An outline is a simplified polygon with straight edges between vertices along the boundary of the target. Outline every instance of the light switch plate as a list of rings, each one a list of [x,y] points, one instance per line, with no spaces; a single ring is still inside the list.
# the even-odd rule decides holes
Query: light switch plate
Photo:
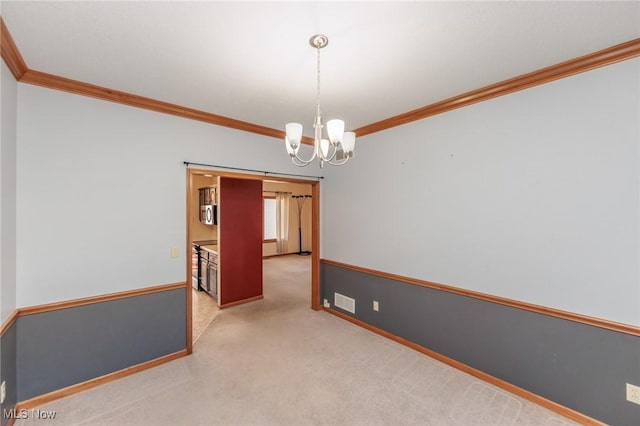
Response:
[[[174,258],[178,257],[178,247],[172,247],[171,252],[171,257]]]
[[[373,301],[373,310],[377,312],[379,311],[379,302],[377,301]]]
[[[6,381],[2,381],[0,387],[0,403],[4,403],[6,396]]]
[[[636,386],[628,383],[626,385],[626,397],[627,401],[635,403],[640,405],[640,386]]]

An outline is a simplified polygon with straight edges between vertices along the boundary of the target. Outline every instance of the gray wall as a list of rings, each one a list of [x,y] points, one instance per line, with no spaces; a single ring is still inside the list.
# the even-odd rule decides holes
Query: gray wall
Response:
[[[322,183],[322,258],[439,283],[640,327],[640,179],[640,58],[635,58],[362,137],[356,148],[355,158],[346,166],[325,168],[326,177]]]
[[[19,317],[17,323],[17,375],[18,389],[17,400],[21,401],[88,380],[179,351],[186,348],[186,297],[184,288],[161,292]]]
[[[13,79],[13,98],[8,98],[16,114],[17,160],[12,163],[17,184],[13,195],[2,193],[2,206],[13,206],[14,240],[6,254],[12,256],[14,281],[2,282],[3,318],[18,308],[138,289],[151,285],[184,280],[185,250],[185,160],[286,173],[299,173],[299,169],[292,165],[278,139],[26,84],[16,84]],[[17,334],[19,401],[182,349],[186,348],[184,292],[172,296],[156,294],[137,301],[129,299],[19,318]],[[179,247],[179,257],[170,257],[172,247]],[[316,164],[307,172],[312,175],[321,172]],[[41,205],[47,205],[47,215],[41,215]],[[96,274],[96,264],[107,265]],[[38,258],[38,268],[33,267],[33,258]]]
[[[0,173],[0,245],[0,322],[4,322],[15,309],[16,305],[16,211],[17,115],[17,82],[4,62],[0,60],[0,92],[1,98]],[[15,323],[1,336],[0,351],[0,380],[6,381],[7,389],[7,397],[1,408],[10,409],[15,406],[17,389],[16,382],[16,325]],[[5,426],[7,419],[2,415],[1,425]]]
[[[17,132],[18,136],[17,195],[16,306],[23,307],[132,290],[161,283],[179,282],[185,280],[186,230],[186,173],[183,161],[188,161],[288,173],[300,173],[287,156],[281,140],[187,119],[25,84],[18,84]],[[97,258],[109,267],[97,274],[95,269]],[[172,247],[178,247],[179,256],[173,259],[170,254]],[[315,165],[305,173],[316,174],[319,166]],[[42,216],[41,205],[47,205],[47,214]],[[33,257],[38,257],[38,268],[33,267]]]
[[[0,368],[2,380],[6,382],[7,395],[5,401],[1,406],[2,415],[0,424],[4,426],[9,419],[4,417],[5,410],[10,410],[14,408],[17,401],[17,390],[16,360],[17,327],[15,321],[1,337],[0,346]]]
[[[17,179],[17,82],[3,61],[1,61],[0,72],[1,81],[0,88],[1,101],[0,168],[0,303],[0,321],[4,321],[13,311],[16,306],[16,227],[17,219],[16,215]]]
[[[336,310],[515,385],[606,423],[618,425],[637,425],[640,418],[640,406],[625,401],[625,383],[640,384],[640,338],[633,336],[464,296],[405,283],[322,263],[321,274],[322,297],[333,303],[333,293],[337,292],[356,299],[356,315],[332,306]],[[377,313],[372,308],[373,299],[379,301],[380,309]]]

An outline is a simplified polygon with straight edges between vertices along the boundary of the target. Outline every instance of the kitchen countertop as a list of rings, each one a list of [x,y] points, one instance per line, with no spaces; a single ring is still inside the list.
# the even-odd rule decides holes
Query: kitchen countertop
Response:
[[[192,244],[200,246],[215,245],[217,245],[217,240],[203,240],[201,241],[193,241]]]
[[[211,252],[215,254],[218,254],[218,246],[217,244],[213,244],[211,245],[204,245],[200,248],[210,252]]]

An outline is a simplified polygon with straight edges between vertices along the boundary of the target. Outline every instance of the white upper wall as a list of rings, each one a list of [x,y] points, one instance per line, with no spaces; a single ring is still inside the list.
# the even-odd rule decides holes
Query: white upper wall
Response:
[[[17,306],[22,307],[182,281],[186,280],[186,173],[183,161],[292,173],[301,173],[289,161],[282,141],[271,138],[136,108],[23,84],[18,84],[18,177]],[[172,247],[178,247],[181,255],[176,259],[170,257]],[[320,174],[317,169],[305,170],[306,174]]]
[[[4,321],[15,309],[16,305],[16,166],[17,82],[4,62],[1,60],[1,81],[0,85],[1,103],[1,126],[0,167],[0,257],[0,321]]]
[[[346,166],[327,169],[323,185],[322,256],[333,260],[629,324],[640,325],[639,227],[640,59],[633,59],[367,136],[358,141],[355,158]]]

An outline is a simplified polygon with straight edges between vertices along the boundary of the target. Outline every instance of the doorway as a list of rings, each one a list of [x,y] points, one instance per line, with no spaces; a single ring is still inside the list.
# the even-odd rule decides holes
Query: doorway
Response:
[[[198,186],[204,177],[226,177],[240,179],[246,179],[262,181],[264,187],[269,185],[286,184],[308,185],[310,189],[310,197],[308,209],[310,209],[310,232],[303,232],[303,247],[298,248],[297,214],[291,218],[291,222],[295,222],[296,230],[292,235],[290,231],[290,240],[295,240],[295,245],[298,251],[310,251],[311,274],[310,279],[311,309],[320,311],[319,276],[320,265],[319,240],[319,202],[320,190],[319,181],[270,176],[264,176],[205,169],[187,168],[187,253],[192,253],[192,243],[198,232],[195,219],[199,219],[200,211],[197,196]],[[192,352],[194,333],[193,315],[194,311],[193,304],[195,297],[192,288],[192,256],[187,256],[187,286],[186,303],[187,349],[188,353]]]

